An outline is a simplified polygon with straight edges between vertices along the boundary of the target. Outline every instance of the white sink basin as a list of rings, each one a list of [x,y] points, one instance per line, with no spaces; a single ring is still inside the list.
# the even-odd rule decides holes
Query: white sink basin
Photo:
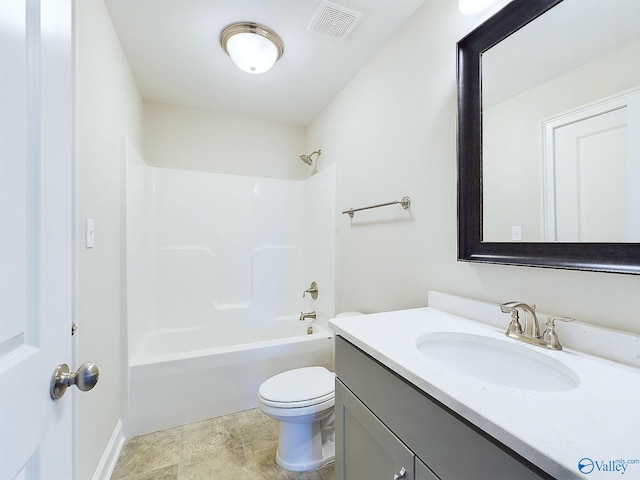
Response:
[[[425,357],[443,367],[472,378],[491,383],[520,389],[540,391],[561,391],[570,390],[577,387],[581,381],[575,372],[559,361],[512,341],[500,340],[486,336],[452,332],[438,332],[424,335],[417,340],[416,346]]]

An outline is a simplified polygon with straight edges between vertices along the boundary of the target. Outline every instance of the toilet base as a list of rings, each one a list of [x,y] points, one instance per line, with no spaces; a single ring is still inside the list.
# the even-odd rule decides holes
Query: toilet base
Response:
[[[310,471],[321,468],[334,462],[335,458],[335,443],[332,441],[327,441],[322,447],[322,458],[314,461],[302,463],[290,463],[280,457],[279,450],[276,453],[276,463],[281,467],[288,471],[301,472]]]
[[[320,420],[310,423],[290,423],[281,421],[278,448],[276,455],[276,463],[283,468],[290,471],[301,472],[314,470],[322,467],[335,460],[335,444],[332,438],[323,438]]]

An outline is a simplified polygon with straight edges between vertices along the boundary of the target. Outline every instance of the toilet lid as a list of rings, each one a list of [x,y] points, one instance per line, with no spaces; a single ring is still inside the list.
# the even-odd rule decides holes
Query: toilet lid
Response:
[[[333,398],[335,393],[335,375],[323,367],[305,367],[284,372],[276,375],[265,381],[259,388],[259,395],[265,403],[275,406],[281,404],[282,407],[301,407],[316,404]]]

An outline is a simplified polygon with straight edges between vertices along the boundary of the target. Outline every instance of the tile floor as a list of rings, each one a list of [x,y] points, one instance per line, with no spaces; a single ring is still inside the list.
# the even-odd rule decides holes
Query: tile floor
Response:
[[[264,415],[261,411],[255,409],[133,438],[126,441],[110,480],[298,480],[335,480],[335,469],[333,464],[312,472],[298,473],[282,469],[275,462],[278,434],[278,422]]]

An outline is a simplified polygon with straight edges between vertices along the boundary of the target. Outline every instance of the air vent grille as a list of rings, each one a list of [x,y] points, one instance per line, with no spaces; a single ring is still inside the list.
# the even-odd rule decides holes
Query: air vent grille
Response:
[[[336,39],[345,40],[362,16],[362,13],[357,12],[337,4],[327,1],[323,1],[318,8],[314,17],[309,25],[308,30],[317,32]]]

